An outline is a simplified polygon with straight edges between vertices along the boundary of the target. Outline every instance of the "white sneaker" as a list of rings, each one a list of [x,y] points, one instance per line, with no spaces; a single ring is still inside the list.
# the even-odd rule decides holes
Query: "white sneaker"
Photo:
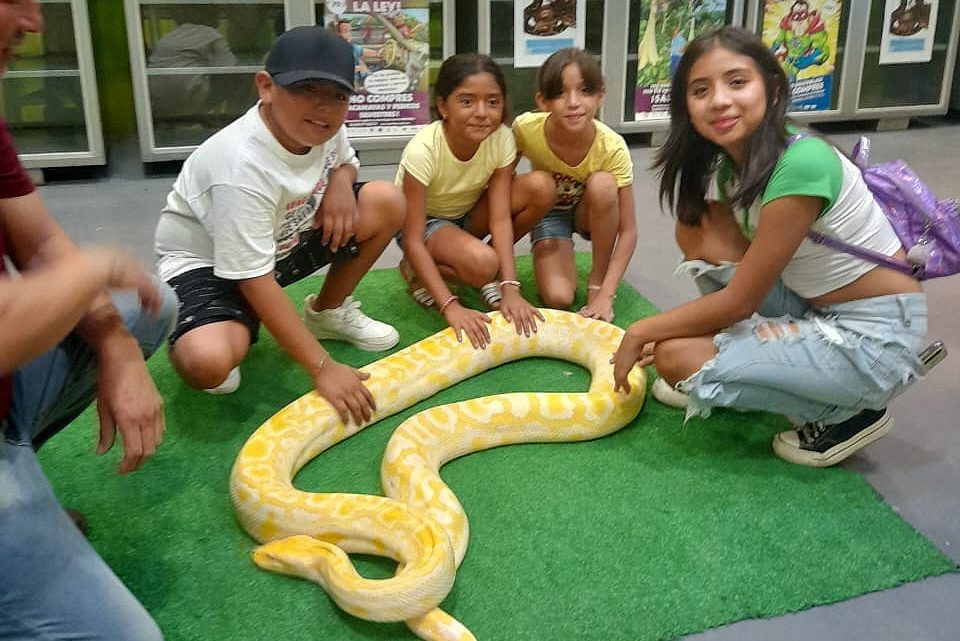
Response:
[[[652,385],[651,391],[654,398],[661,403],[670,407],[682,409],[686,408],[688,404],[688,395],[675,389],[662,378],[657,378]]]
[[[365,351],[382,351],[394,347],[399,341],[399,333],[392,326],[370,318],[360,311],[361,303],[348,296],[338,308],[319,311],[314,311],[312,305],[316,295],[308,295],[304,304],[304,322],[312,334],[318,339],[331,339],[344,340]]]
[[[237,390],[241,381],[241,375],[238,367],[234,367],[228,374],[226,378],[218,386],[203,390],[207,393],[215,395],[220,395],[231,394]]]

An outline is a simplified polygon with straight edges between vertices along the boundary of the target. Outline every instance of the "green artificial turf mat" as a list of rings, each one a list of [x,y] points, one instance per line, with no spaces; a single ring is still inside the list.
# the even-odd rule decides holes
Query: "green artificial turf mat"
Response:
[[[750,617],[771,617],[954,570],[954,564],[882,502],[862,477],[842,469],[809,469],[785,463],[772,454],[769,439],[786,425],[782,417],[717,411],[712,418],[683,424],[683,412],[662,406],[649,396],[637,420],[616,434],[588,443],[517,445],[464,457],[445,466],[442,475],[464,505],[471,523],[471,546],[444,607],[469,627],[481,641],[597,640],[602,641],[668,639]],[[314,583],[260,571],[249,559],[255,543],[236,525],[228,492],[229,471],[242,443],[270,415],[308,390],[309,380],[263,332],[242,367],[243,386],[232,396],[213,396],[187,389],[172,372],[164,351],[150,360],[150,368],[166,404],[167,432],[160,450],[142,470],[123,478],[114,473],[119,452],[94,458],[95,414],[90,410],[41,450],[40,459],[62,503],[88,514],[91,543],[156,618],[168,641],[229,639],[235,641],[415,639],[402,624],[373,624],[343,614]],[[379,460],[392,430],[406,417],[427,405],[508,391],[584,391],[589,375],[577,365],[544,359],[530,359],[501,367],[460,384],[419,405],[368,428],[309,463],[296,479],[303,490],[379,493]],[[395,269],[369,273],[356,292],[365,312],[398,326],[403,347],[444,327],[438,313],[421,309],[408,296]],[[614,306],[620,326],[656,310],[625,284]],[[359,367],[379,357],[332,341],[327,345],[336,358]],[[357,559],[363,574],[383,577],[391,566],[380,559]],[[321,281],[313,277],[287,289],[297,306]],[[525,295],[533,295],[530,257],[520,257],[517,264]],[[588,267],[588,256],[577,255],[581,276]]]

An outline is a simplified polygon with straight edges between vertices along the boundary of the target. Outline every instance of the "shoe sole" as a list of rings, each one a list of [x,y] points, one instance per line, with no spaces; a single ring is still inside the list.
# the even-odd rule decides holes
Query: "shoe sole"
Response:
[[[319,340],[337,340],[349,343],[358,349],[365,351],[375,352],[384,351],[390,349],[398,344],[400,338],[398,332],[394,331],[393,333],[385,337],[378,339],[355,340],[346,338],[338,334],[329,334],[322,332],[315,333],[314,336]]]
[[[885,435],[892,429],[894,422],[892,416],[887,412],[871,426],[862,431],[854,437],[829,449],[822,453],[804,450],[794,446],[781,438],[779,434],[774,438],[773,445],[774,452],[781,458],[790,462],[797,464],[815,467],[827,467],[837,464]]]
[[[679,409],[685,409],[688,405],[688,395],[674,389],[663,378],[657,378],[653,383],[651,391],[653,397],[659,402],[667,406]]]

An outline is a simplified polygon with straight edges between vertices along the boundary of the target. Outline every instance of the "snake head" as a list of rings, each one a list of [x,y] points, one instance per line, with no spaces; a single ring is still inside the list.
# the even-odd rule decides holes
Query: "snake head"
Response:
[[[268,542],[255,549],[253,553],[253,560],[259,567],[265,570],[299,577],[313,581],[324,583],[321,568],[328,566],[333,561],[332,557],[342,557],[346,559],[345,553],[330,544],[306,535],[295,535],[289,537]]]

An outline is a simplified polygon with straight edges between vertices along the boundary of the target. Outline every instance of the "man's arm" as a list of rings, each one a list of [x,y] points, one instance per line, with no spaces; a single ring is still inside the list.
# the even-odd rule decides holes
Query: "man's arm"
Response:
[[[0,201],[0,217],[9,242],[12,259],[23,277],[0,280],[0,321],[3,332],[3,359],[0,371],[9,372],[52,347],[74,329],[95,350],[98,360],[97,406],[100,420],[100,435],[97,451],[101,454],[111,448],[118,426],[123,437],[124,455],[119,471],[123,473],[136,469],[155,450],[163,431],[162,402],[147,371],[139,345],[129,333],[107,294],[107,288],[136,289],[144,307],[155,311],[159,305],[158,293],[151,278],[128,252],[112,249],[79,250],[51,217],[38,194],[34,193]]]
[[[128,253],[113,249],[79,250],[53,221],[38,194],[34,192],[24,196],[0,200],[0,223],[4,226],[13,262],[21,272],[20,277],[0,279],[0,325],[4,330],[0,339],[0,372],[8,373],[50,348],[81,323],[91,311],[96,310],[97,324],[106,331],[91,334],[91,345],[109,341],[118,329],[105,321],[105,305],[112,307],[105,292],[107,287],[138,289],[142,299],[155,308],[157,304],[157,294],[151,279]]]

